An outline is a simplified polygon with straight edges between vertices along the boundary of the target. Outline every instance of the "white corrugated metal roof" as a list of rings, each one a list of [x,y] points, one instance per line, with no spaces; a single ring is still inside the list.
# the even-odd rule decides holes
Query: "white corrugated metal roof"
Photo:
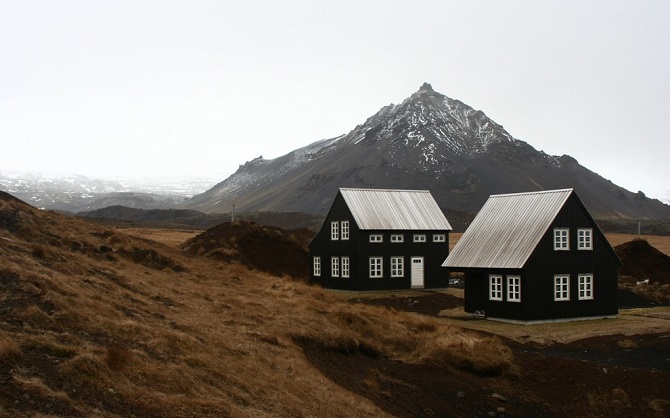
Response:
[[[451,226],[428,190],[402,190],[341,188],[340,191],[345,201],[352,213],[355,221],[360,229],[367,230],[452,230]]]
[[[565,189],[537,192],[499,195],[491,195],[443,264],[444,267],[479,268],[522,268],[525,263],[569,197],[573,193],[573,189]]]

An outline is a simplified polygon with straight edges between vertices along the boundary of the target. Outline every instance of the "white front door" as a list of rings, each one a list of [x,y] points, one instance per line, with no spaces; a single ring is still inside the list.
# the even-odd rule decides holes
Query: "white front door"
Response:
[[[424,257],[411,257],[411,288],[424,288]]]

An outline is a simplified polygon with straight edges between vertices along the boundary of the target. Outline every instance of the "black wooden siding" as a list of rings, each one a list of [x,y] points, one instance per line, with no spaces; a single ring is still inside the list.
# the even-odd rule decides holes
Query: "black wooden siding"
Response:
[[[617,315],[618,311],[616,299],[618,259],[606,239],[581,203],[573,195],[563,207],[525,265],[522,269],[503,269],[493,270],[473,269],[465,271],[465,311],[471,313],[482,309],[488,317],[528,321]],[[554,274],[570,274],[570,301],[554,301]],[[593,300],[579,300],[578,274],[593,273]],[[521,275],[521,302],[507,302],[507,275]],[[570,251],[554,251],[553,246],[553,228],[569,228]],[[503,276],[503,301],[489,301],[489,274],[499,274]],[[591,228],[593,232],[592,236],[593,250],[577,250],[577,232],[578,228]]]
[[[449,253],[449,231],[407,231],[388,231],[360,230],[356,224],[350,211],[339,192],[321,229],[309,245],[310,255],[310,281],[326,288],[349,290],[390,290],[411,288],[411,256],[424,256],[424,288],[448,288],[449,269],[440,266]],[[333,256],[339,257],[348,256],[350,260],[350,278],[331,277],[331,260]],[[331,240],[331,221],[349,220],[350,236],[348,240]],[[373,256],[383,257],[383,278],[369,278],[369,259]],[[404,256],[404,277],[391,277],[391,259],[395,256]],[[321,276],[314,276],[313,260],[315,256],[321,257]],[[425,243],[413,243],[413,234],[424,234],[427,238]],[[369,235],[383,235],[383,243],[369,243]],[[391,235],[403,234],[404,243],[391,243]],[[440,243],[433,242],[433,234],[445,234],[445,242]]]

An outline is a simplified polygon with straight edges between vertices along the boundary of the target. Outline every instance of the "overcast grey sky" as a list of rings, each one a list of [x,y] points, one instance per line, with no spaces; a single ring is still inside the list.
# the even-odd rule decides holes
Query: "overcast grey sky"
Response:
[[[0,169],[80,174],[106,178],[215,177],[223,180],[245,162],[256,157],[274,158],[320,139],[345,134],[387,104],[401,102],[427,81],[439,92],[480,109],[514,136],[552,155],[570,154],[595,172],[632,191],[641,190],[651,197],[670,200],[670,150],[667,125],[670,117],[670,1],[604,1],[395,1],[226,1],[222,0],[0,1]]]

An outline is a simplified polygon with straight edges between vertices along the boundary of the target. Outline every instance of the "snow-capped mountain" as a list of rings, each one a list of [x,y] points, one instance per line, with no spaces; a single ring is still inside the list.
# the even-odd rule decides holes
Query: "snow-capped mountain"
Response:
[[[467,212],[476,212],[491,194],[562,188],[574,188],[596,218],[670,219],[670,206],[645,197],[641,192],[631,193],[582,166],[570,156],[550,156],[513,137],[481,111],[434,91],[426,82],[420,89],[400,104],[387,106],[345,135],[316,142],[270,161],[259,157],[240,166],[234,174],[204,193],[195,196],[182,206],[206,212],[230,212],[234,204],[238,211],[299,211],[324,215],[339,187],[430,189],[441,208]]]
[[[175,207],[185,199],[190,198],[193,194],[207,190],[216,182],[210,179],[166,180],[160,181],[108,180],[94,179],[80,175],[61,175],[8,171],[0,171],[0,189],[36,207],[40,208],[72,212],[87,211],[118,205],[141,209],[161,209]]]

